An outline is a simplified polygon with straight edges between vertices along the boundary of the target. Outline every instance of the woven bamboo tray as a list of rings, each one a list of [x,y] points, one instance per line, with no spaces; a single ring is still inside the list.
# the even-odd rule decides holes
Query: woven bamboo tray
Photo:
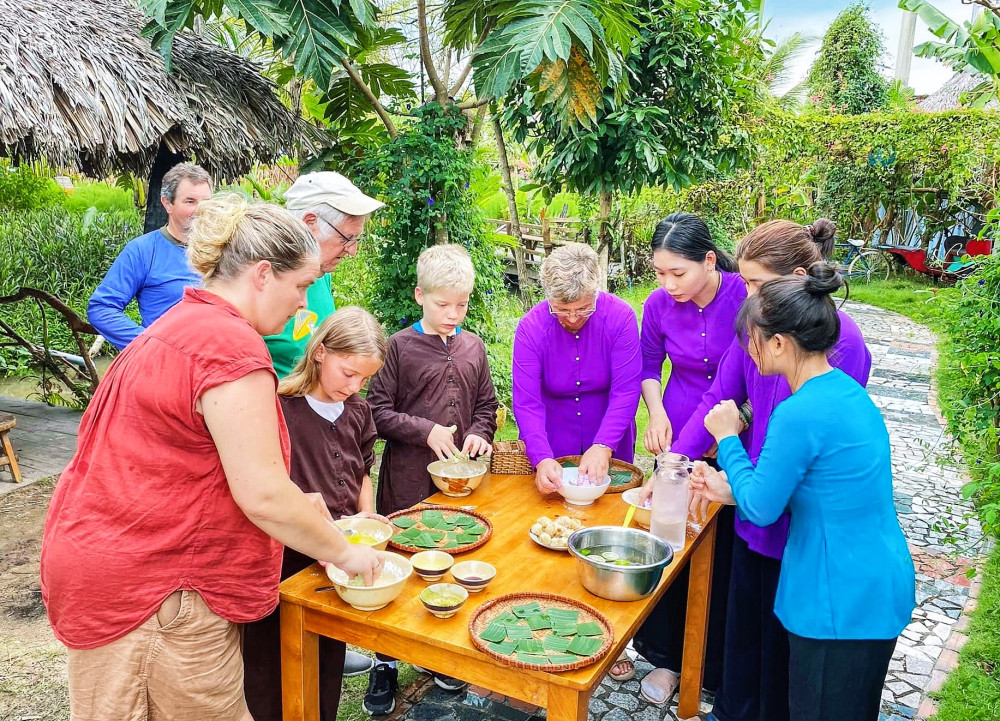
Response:
[[[494,441],[491,462],[491,473],[499,475],[533,475],[533,468],[526,454],[525,444],[521,441]]]
[[[607,654],[614,642],[614,631],[608,619],[595,609],[580,601],[559,595],[537,592],[519,592],[498,597],[487,602],[478,607],[470,619],[469,630],[473,645],[479,650],[499,662],[516,668],[554,672],[568,671],[587,666],[597,662]],[[597,622],[603,629],[603,643],[595,653],[574,663],[554,664],[535,664],[523,662],[511,657],[494,652],[479,635],[493,619],[512,608],[533,601],[547,608],[555,607],[580,611],[579,622]],[[532,639],[541,640],[553,633],[550,628],[532,632]]]
[[[606,493],[620,493],[632,488],[642,485],[644,475],[642,470],[635,465],[616,459],[612,458],[609,465],[609,474],[612,480]],[[564,467],[578,467],[582,455],[564,456],[555,460]],[[625,474],[630,472],[631,478],[627,479]]]
[[[435,548],[426,548],[410,545],[405,545],[393,540],[389,539],[388,545],[404,551],[413,553],[428,550],[442,550],[450,554],[463,553],[478,548],[487,542],[492,535],[493,529],[491,522],[482,514],[470,510],[458,509],[450,506],[440,505],[422,505],[415,508],[399,511],[388,516],[390,522],[397,518],[405,516],[410,517],[422,526],[421,515],[423,511],[432,510],[440,510],[445,517],[462,514],[476,518],[487,530],[476,542],[470,543],[453,548],[445,549],[439,546]]]

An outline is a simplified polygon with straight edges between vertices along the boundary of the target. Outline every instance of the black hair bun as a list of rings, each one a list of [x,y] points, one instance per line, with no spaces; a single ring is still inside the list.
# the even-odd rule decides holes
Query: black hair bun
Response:
[[[825,218],[819,218],[806,228],[812,237],[813,241],[820,245],[824,245],[833,240],[836,234],[837,227],[835,223]]]
[[[842,275],[835,267],[825,262],[819,261],[809,265],[803,287],[808,294],[818,297],[827,296],[842,288],[844,281]]]

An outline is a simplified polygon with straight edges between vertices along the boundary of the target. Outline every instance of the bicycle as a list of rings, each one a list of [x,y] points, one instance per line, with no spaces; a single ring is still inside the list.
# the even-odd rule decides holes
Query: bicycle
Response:
[[[847,253],[840,265],[841,271],[845,278],[851,279],[855,278],[864,283],[868,283],[874,280],[888,280],[892,267],[890,260],[883,251],[872,248],[864,248],[865,240],[848,238],[846,243],[835,243],[835,249],[846,249]]]

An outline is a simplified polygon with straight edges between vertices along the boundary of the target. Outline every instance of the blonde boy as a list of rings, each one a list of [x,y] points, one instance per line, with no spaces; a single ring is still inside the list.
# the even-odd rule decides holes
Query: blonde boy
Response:
[[[435,245],[423,251],[418,258],[415,298],[424,313],[420,321],[390,337],[386,363],[371,381],[368,399],[379,436],[387,441],[381,465],[376,506],[380,513],[390,513],[419,503],[436,491],[425,467],[436,458],[445,459],[462,451],[474,455],[489,455],[496,426],[497,401],[482,340],[460,326],[466,315],[476,275],[467,251],[461,245]]]
[[[474,455],[487,455],[491,452],[498,406],[482,339],[460,327],[466,315],[475,279],[474,268],[466,250],[458,245],[435,245],[423,251],[417,261],[417,286],[413,295],[424,312],[421,320],[389,338],[389,349],[382,369],[372,378],[367,396],[378,435],[387,441],[380,468],[375,507],[383,515],[414,506],[437,491],[425,467],[434,460],[448,458],[462,451]],[[362,705],[372,716],[392,713],[398,679],[394,660],[379,655]],[[446,690],[457,691],[465,687],[463,681],[434,673],[435,684]]]

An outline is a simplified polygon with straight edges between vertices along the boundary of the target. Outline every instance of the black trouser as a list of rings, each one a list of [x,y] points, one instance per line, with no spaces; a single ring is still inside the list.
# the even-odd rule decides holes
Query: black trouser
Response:
[[[716,696],[713,714],[721,721],[789,721],[788,692],[789,688],[788,633],[774,614],[774,605],[782,561],[752,551],[745,540],[734,533],[732,557],[732,571],[729,588],[722,684]]]
[[[676,673],[680,673],[683,650],[690,567],[689,563],[679,573],[633,638],[633,648],[655,667],[668,669]],[[735,517],[734,506],[724,506],[717,515],[715,548],[708,625],[708,634],[703,687],[714,692],[721,684],[723,651],[725,643],[727,598],[729,591]]]
[[[244,690],[249,710],[255,721],[282,721],[281,673],[280,668],[280,625],[279,608],[271,614],[258,621],[244,625],[243,633],[244,677]],[[320,715],[321,721],[336,721],[340,697],[346,649],[345,643],[323,636],[319,636],[319,671]],[[281,576],[283,580],[313,564],[314,560],[291,549],[285,548]]]
[[[877,721],[880,715],[881,695],[896,639],[882,640],[834,640],[806,638],[789,633],[790,657],[789,696],[790,716],[792,721]]]

